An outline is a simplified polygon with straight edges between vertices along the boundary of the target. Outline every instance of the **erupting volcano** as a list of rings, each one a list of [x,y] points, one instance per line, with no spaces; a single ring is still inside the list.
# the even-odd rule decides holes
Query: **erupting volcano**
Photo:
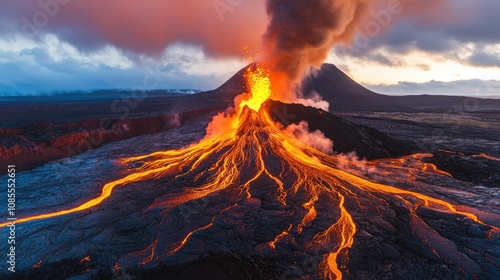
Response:
[[[244,76],[250,92],[237,97],[235,109],[215,117],[208,127],[206,137],[197,143],[181,149],[164,151],[121,159],[120,164],[130,167],[122,177],[104,185],[101,195],[73,208],[24,217],[18,220],[18,224],[57,217],[97,207],[110,198],[117,189],[125,189],[141,182],[162,182],[155,187],[156,198],[144,212],[159,211],[163,217],[152,230],[154,236],[150,245],[142,250],[123,254],[117,262],[117,267],[128,267],[138,264],[146,265],[160,261],[171,263],[197,248],[201,252],[216,250],[224,251],[228,248],[243,255],[257,254],[282,258],[278,273],[292,277],[305,274],[322,279],[341,279],[350,275],[350,248],[356,245],[356,236],[363,240],[372,235],[369,224],[377,224],[383,231],[392,232],[400,228],[433,254],[436,259],[458,267],[465,277],[478,277],[484,268],[469,257],[477,249],[463,245],[468,251],[460,249],[429,221],[429,213],[436,215],[454,215],[458,223],[476,227],[488,237],[488,244],[498,241],[500,221],[498,216],[466,206],[456,205],[439,196],[447,195],[425,194],[433,191],[422,182],[427,175],[453,181],[452,176],[421,160],[429,155],[419,154],[397,160],[381,160],[364,164],[364,169],[374,168],[371,175],[356,169],[361,163],[353,160],[347,161],[340,155],[329,155],[308,146],[270,117],[269,110],[271,105],[266,101],[272,97],[271,74],[263,63],[248,68]],[[282,216],[279,223],[264,229],[246,229],[237,240],[220,240],[217,247],[209,240],[235,226],[245,227],[244,217],[251,217],[258,207]],[[199,216],[176,232],[171,230],[178,222],[175,218],[182,211],[190,211],[183,205],[205,205]],[[312,256],[309,268],[297,273],[297,263],[303,262],[303,255],[291,252],[300,250]],[[245,236],[259,230],[265,231],[258,243],[246,244]],[[403,178],[399,187],[384,183],[389,179]],[[229,217],[238,222],[232,226]],[[248,254],[249,248],[254,248],[254,253]]]
[[[0,274],[0,278],[57,279],[289,279],[500,279],[500,176],[498,139],[500,122],[493,100],[473,117],[463,114],[476,99],[419,96],[398,98],[375,93],[358,84],[333,65],[322,64],[338,42],[349,43],[360,23],[365,22],[369,7],[384,6],[386,1],[352,0],[266,0],[268,23],[254,62],[217,89],[193,94],[144,90],[145,97],[122,98],[109,103],[106,94],[94,102],[64,101],[0,105],[0,124],[7,118],[7,127],[0,127],[0,161],[8,161],[10,181],[15,177],[18,188],[9,187],[9,206],[17,206],[0,224],[2,230],[8,229],[16,244],[0,243],[0,248],[13,252],[11,268],[18,274]],[[146,32],[154,46],[124,62],[109,62],[126,72],[136,60],[148,65],[150,52],[174,43],[168,40],[211,43],[199,49],[209,55],[233,54],[234,45],[207,31],[212,26],[234,27],[219,20],[238,1],[214,1],[219,16],[216,23],[204,18],[206,1],[155,1],[136,18],[142,23],[159,7],[172,7],[174,18],[151,17],[152,27],[164,22],[165,37]],[[110,42],[88,42],[88,46],[102,45],[115,56],[141,49],[139,38],[144,28],[132,24],[133,34],[119,28],[106,24],[107,13],[90,17],[92,24],[107,30],[86,36],[90,39],[110,36]],[[407,16],[445,6],[445,1],[433,0],[403,7],[393,1],[375,16],[388,22],[374,27],[375,21],[368,21],[366,30],[376,28],[380,35],[396,15]],[[182,18],[184,5],[196,5],[197,24]],[[87,59],[83,54],[76,61],[101,65],[102,54]],[[443,113],[443,107],[454,107],[457,100],[463,104],[459,113]],[[68,53],[78,53],[61,41],[52,40],[47,46],[58,45]],[[250,35],[251,26],[238,33],[237,44]],[[172,32],[172,23],[186,26],[190,34],[182,34],[181,28]],[[132,0],[117,14],[135,11]],[[124,115],[117,119],[115,109],[126,103]],[[370,52],[374,59],[392,62],[384,56]],[[31,49],[19,53],[32,55],[42,53]],[[86,18],[69,13],[63,18]],[[9,166],[20,166],[19,175]],[[418,68],[430,69],[419,60]],[[86,30],[80,20],[77,30]],[[171,69],[169,63],[158,68]],[[150,83],[149,75],[141,82]],[[56,55],[61,61],[65,53]]]

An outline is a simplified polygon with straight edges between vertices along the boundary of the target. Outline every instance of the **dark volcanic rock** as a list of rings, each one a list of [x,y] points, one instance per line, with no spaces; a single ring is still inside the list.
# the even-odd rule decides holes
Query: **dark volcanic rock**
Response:
[[[116,275],[125,276],[129,276],[134,279],[155,280],[190,280],[195,279],[218,280],[231,280],[235,279],[248,280],[258,280],[277,279],[281,277],[275,270],[275,260],[263,260],[257,256],[250,259],[244,258],[229,254],[225,255],[208,254],[201,257],[197,260],[189,263],[177,266],[173,266],[165,264],[161,264],[156,269],[147,270],[140,268],[131,268],[121,272],[115,272]]]
[[[427,161],[435,164],[438,168],[451,174],[455,178],[460,180],[482,185],[489,187],[496,188],[500,187],[500,160],[489,159],[479,155],[475,156],[468,156],[461,154],[455,154],[443,151],[437,151],[432,158],[428,158]]]
[[[15,164],[19,166],[19,170],[26,170],[53,160],[78,154],[101,146],[108,143],[147,134],[152,134],[167,130],[180,125],[193,118],[211,112],[214,116],[221,108],[210,108],[171,114],[141,118],[89,120],[79,122],[53,123],[36,123],[17,129],[23,131],[22,135],[11,133],[11,129],[0,130],[0,155],[0,164]],[[329,138],[334,141],[334,150],[338,153],[356,152],[358,156],[370,159],[407,155],[416,149],[408,142],[395,140],[376,130],[365,126],[354,124],[321,110],[296,104],[285,104],[278,102],[272,102],[272,113],[276,121],[281,122],[285,125],[307,121],[312,130],[320,130]],[[235,85],[228,85],[228,91],[232,90]],[[226,92],[220,96],[228,96]],[[204,94],[218,94],[214,93],[203,93]]]
[[[122,186],[113,191],[113,195],[97,207],[80,212],[51,219],[19,224],[19,276],[34,279],[57,279],[57,269],[67,268],[68,274],[60,274],[65,278],[72,276],[78,279],[180,279],[203,277],[219,279],[294,279],[301,278],[318,279],[318,266],[337,244],[321,248],[310,247],[310,240],[337,222],[340,212],[337,199],[324,193],[318,195],[315,207],[318,216],[298,234],[297,227],[307,212],[304,206],[308,199],[303,188],[294,194],[291,190],[286,205],[277,202],[275,184],[265,176],[253,182],[250,189],[252,197],[248,199],[236,186],[178,205],[171,200],[199,186],[206,177],[196,180],[189,176],[177,180],[173,174]],[[353,247],[348,250],[349,261],[342,270],[347,279],[474,279],[474,273],[485,279],[499,276],[499,245],[497,237],[487,238],[487,228],[461,215],[425,210],[415,199],[407,198],[415,204],[414,215],[399,197],[362,191],[352,188],[353,193],[346,195],[346,208],[352,215],[357,227]],[[120,158],[179,148],[202,138],[211,113],[164,132],[118,141],[73,157],[52,162],[41,167],[18,173],[20,216],[75,206],[97,196],[104,184],[141,169],[141,163],[131,166],[120,163]],[[471,208],[481,200],[480,210],[500,213],[490,196],[482,189],[442,175],[425,172],[409,163],[402,164],[396,173],[393,168],[394,159],[375,161],[380,177],[403,189],[409,189]],[[300,109],[312,124],[319,115],[325,123],[357,132],[356,127],[322,111],[291,104],[287,112]],[[287,163],[274,159],[269,150],[266,160],[271,171],[288,173]],[[199,170],[208,169],[221,156],[217,153],[210,156]],[[184,240],[188,236],[186,244],[172,255],[164,255]],[[246,177],[256,168],[252,162],[243,168]],[[293,175],[286,177],[286,189],[291,187],[296,179]],[[332,188],[350,188],[350,181]],[[420,224],[414,225],[415,214],[421,217]],[[0,243],[0,249],[5,250],[6,243]],[[277,107],[286,105],[272,103]],[[409,158],[418,163],[418,158]]]
[[[16,164],[19,171],[26,170],[53,160],[72,156],[101,146],[105,144],[146,134],[152,134],[167,130],[180,125],[193,118],[212,112],[214,108],[143,118],[89,120],[78,122],[54,123],[36,123],[17,129],[23,132],[22,136],[17,134],[12,135],[9,130],[0,130],[0,164]]]

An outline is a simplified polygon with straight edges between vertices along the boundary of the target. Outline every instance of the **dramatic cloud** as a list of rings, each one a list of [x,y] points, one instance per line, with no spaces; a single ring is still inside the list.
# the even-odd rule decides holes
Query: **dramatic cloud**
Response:
[[[482,67],[496,67],[500,68],[500,51],[498,50],[493,50],[487,51],[482,48],[476,48],[472,54],[467,58],[466,62],[472,65]]]
[[[97,49],[109,44],[123,50],[135,53],[154,55],[160,53],[170,44],[180,42],[202,46],[206,53],[215,56],[241,55],[241,48],[246,44],[258,44],[266,26],[266,18],[263,5],[254,3],[255,1],[217,0],[213,1],[199,0],[129,0],[125,1],[115,0],[89,0],[81,1],[59,0],[19,1],[1,0],[0,18],[16,23],[8,29],[4,28],[1,32],[22,32],[28,35],[36,35],[42,33],[54,33],[62,40],[84,49]]]
[[[244,66],[246,62],[228,59],[223,60],[210,58],[205,55],[200,48],[181,45],[173,45],[169,47],[154,59],[147,57],[138,57],[134,63],[121,51],[113,47],[108,46],[91,53],[83,53],[70,44],[59,41],[55,36],[47,35],[40,41],[36,41],[19,38],[15,38],[8,41],[0,39],[0,95],[29,95],[48,94],[61,91],[105,89],[133,89],[137,88],[145,90],[164,89],[194,89],[209,90],[217,87],[234,74],[234,69],[238,69]]]
[[[450,80],[491,79],[488,75],[481,76],[472,72],[488,69],[488,74],[500,75],[500,34],[497,29],[500,24],[500,3],[496,0],[295,0],[126,0],[46,0],[20,1],[0,0],[0,76],[0,92],[20,93],[69,89],[84,89],[132,86],[140,81],[149,68],[155,68],[165,79],[165,88],[185,87],[207,89],[215,87],[245,64],[245,55],[241,50],[245,44],[257,52],[262,47],[266,54],[257,58],[270,60],[286,78],[276,88],[289,88],[289,81],[297,81],[310,65],[317,66],[328,56],[330,62],[348,65],[354,74],[359,67],[370,65],[397,69],[398,73],[370,69],[373,77],[352,76],[362,82],[374,84],[388,83],[380,73],[387,73],[401,81],[420,83],[434,79],[446,81]],[[349,47],[337,45],[332,56],[330,49],[338,42],[347,42]],[[451,72],[443,69],[466,69],[466,73]],[[423,61],[414,61],[417,52]]]
[[[340,55],[358,56],[367,59],[375,58],[373,53],[383,49],[391,53],[404,54],[417,50],[435,54],[441,54],[444,58],[451,59],[479,66],[494,66],[498,64],[489,62],[484,63],[485,58],[483,54],[470,54],[470,59],[461,57],[463,46],[470,44],[474,46],[481,46],[500,43],[500,34],[497,27],[500,23],[500,6],[497,0],[478,0],[474,1],[462,0],[423,0],[419,1],[401,0],[393,0],[401,4],[395,10],[389,7],[390,0],[376,0],[376,4],[372,6],[364,22],[357,29],[351,44],[342,48],[337,48],[336,53]],[[391,65],[391,61],[380,61],[381,64]],[[492,56],[498,59],[498,54],[493,54]]]

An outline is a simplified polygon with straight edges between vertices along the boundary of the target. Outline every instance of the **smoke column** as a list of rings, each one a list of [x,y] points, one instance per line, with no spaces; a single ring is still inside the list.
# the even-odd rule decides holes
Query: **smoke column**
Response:
[[[265,59],[278,74],[274,81],[279,88],[274,92],[289,92],[311,66],[318,67],[323,63],[334,44],[340,41],[349,39],[354,32],[357,25],[365,13],[369,4],[367,0],[268,0],[266,9],[269,17],[269,24],[263,39]],[[291,96],[278,96],[282,99],[289,99]]]

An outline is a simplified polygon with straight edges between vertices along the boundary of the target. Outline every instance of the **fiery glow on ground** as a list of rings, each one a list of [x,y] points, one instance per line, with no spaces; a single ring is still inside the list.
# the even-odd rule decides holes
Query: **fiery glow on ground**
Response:
[[[477,223],[488,227],[490,236],[498,235],[498,228],[478,216],[480,212],[420,193],[372,181],[337,168],[338,157],[324,154],[304,144],[286,133],[272,119],[264,102],[271,97],[271,82],[267,70],[261,66],[245,74],[251,92],[241,102],[233,115],[226,117],[225,121],[229,123],[225,131],[208,137],[193,145],[182,149],[156,152],[151,154],[122,159],[123,164],[142,163],[129,175],[104,185],[101,195],[77,207],[49,213],[21,218],[18,223],[55,217],[85,210],[100,204],[111,195],[114,189],[139,181],[152,180],[166,176],[174,176],[174,179],[194,178],[193,182],[185,186],[185,191],[158,202],[170,210],[181,204],[202,198],[223,190],[230,189],[235,190],[239,201],[252,198],[252,187],[264,180],[275,187],[274,197],[282,205],[293,203],[300,194],[303,216],[297,224],[293,224],[267,243],[275,251],[275,244],[289,235],[298,236],[319,217],[319,211],[315,206],[320,198],[336,206],[330,210],[336,214],[337,219],[329,227],[314,235],[312,239],[306,241],[305,247],[321,252],[322,260],[318,267],[318,276],[328,279],[341,279],[346,271],[346,266],[349,261],[348,252],[353,245],[358,226],[352,215],[352,205],[364,198],[384,206],[394,202],[407,209],[411,214],[410,227],[415,231],[425,229],[425,223],[417,213],[417,208],[426,208],[467,217]],[[140,254],[144,254],[143,264],[160,257],[175,255],[196,234],[213,226],[214,218],[206,224],[185,234],[181,240],[167,244],[158,238]],[[408,170],[433,173],[439,176],[452,176],[429,164]],[[395,173],[404,166],[408,159],[404,158],[391,162]],[[436,249],[435,254],[444,258],[449,258],[444,250]],[[237,202],[221,211],[227,211],[236,206]]]

